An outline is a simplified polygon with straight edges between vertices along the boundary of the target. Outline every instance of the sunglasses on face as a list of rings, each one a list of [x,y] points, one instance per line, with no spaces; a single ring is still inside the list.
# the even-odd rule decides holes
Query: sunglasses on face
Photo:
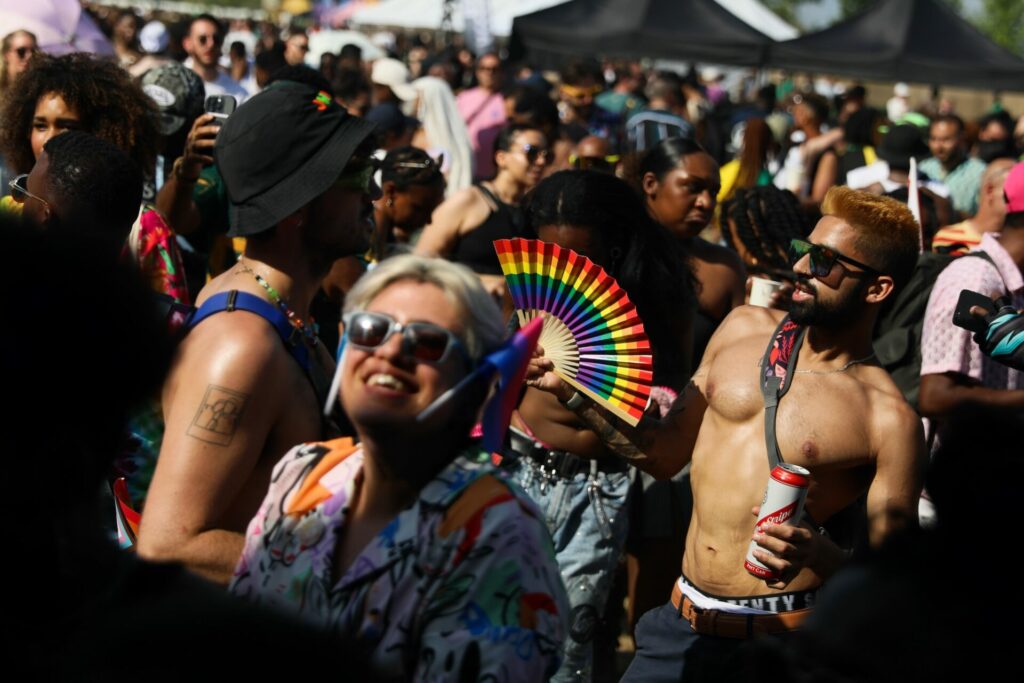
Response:
[[[836,263],[840,261],[857,267],[868,273],[878,275],[879,271],[861,262],[845,256],[831,248],[811,243],[804,240],[793,239],[790,244],[790,253],[791,261],[794,265],[806,255],[809,255],[811,275],[817,278],[827,277],[833,269]]]
[[[216,45],[222,44],[223,38],[219,35],[200,35],[196,37],[196,41],[201,45],[205,45],[209,43]]]
[[[9,182],[9,187],[11,191],[11,195],[14,200],[20,203],[24,203],[29,198],[35,199],[48,208],[49,208],[48,202],[37,195],[30,192],[27,188],[27,182],[28,174],[23,174],[16,177]]]
[[[541,147],[528,144],[523,144],[521,150],[530,164],[535,164],[539,161],[544,164],[546,164],[550,161],[551,153],[547,147]]]
[[[453,348],[471,365],[470,358],[464,346],[451,331],[434,324],[422,322],[400,323],[386,314],[361,311],[349,313],[344,316],[346,341],[356,347],[364,350],[371,351],[386,343],[395,332],[402,333],[402,351],[419,361],[437,364],[444,363]]]
[[[16,54],[19,59],[24,59],[34,54],[36,50],[36,47],[26,46],[12,48],[11,52],[12,51]]]

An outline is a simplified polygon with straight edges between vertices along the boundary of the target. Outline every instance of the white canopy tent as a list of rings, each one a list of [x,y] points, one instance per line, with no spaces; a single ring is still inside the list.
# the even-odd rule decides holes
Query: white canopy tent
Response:
[[[366,7],[353,14],[350,22],[356,26],[375,26],[414,29],[440,29],[443,16],[443,0],[384,0],[378,4]],[[777,41],[792,39],[799,35],[798,31],[756,0],[715,0],[722,6],[746,23]],[[497,38],[510,36],[513,18],[564,3],[568,0],[489,0],[490,33]],[[452,15],[452,30],[459,32],[465,31],[463,4],[481,5],[485,0],[458,0]]]
[[[376,26],[415,29],[440,29],[443,16],[443,0],[384,0],[379,3],[358,11],[352,16],[350,23],[356,26]],[[561,4],[567,0],[490,0],[488,9],[491,36],[505,37],[510,36],[513,18]],[[452,15],[452,29],[457,32],[463,32],[465,28],[463,5],[467,0],[458,0],[455,5]],[[482,4],[481,0],[468,0],[477,5]]]

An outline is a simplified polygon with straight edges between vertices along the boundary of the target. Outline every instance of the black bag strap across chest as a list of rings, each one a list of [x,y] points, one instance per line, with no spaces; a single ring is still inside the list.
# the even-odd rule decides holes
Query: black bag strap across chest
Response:
[[[785,462],[778,445],[776,433],[776,421],[778,404],[792,384],[791,378],[796,365],[798,354],[807,330],[791,321],[788,314],[778,325],[765,352],[761,365],[761,385],[765,407],[765,436],[770,469],[774,469],[778,464]]]

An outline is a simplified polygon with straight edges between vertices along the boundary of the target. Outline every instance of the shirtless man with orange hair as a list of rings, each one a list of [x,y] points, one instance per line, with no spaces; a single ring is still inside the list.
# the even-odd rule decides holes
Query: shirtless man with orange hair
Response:
[[[670,477],[691,461],[694,507],[679,579],[668,604],[645,614],[636,628],[637,655],[623,680],[680,681],[685,661],[688,677],[728,676],[729,654],[746,636],[791,631],[808,615],[817,589],[844,563],[846,552],[816,528],[866,495],[868,538],[874,546],[899,527],[915,524],[925,456],[920,420],[872,355],[871,334],[880,307],[911,274],[918,252],[917,226],[908,209],[894,200],[840,187],[831,188],[822,205],[824,215],[806,242],[794,241],[794,269],[799,278],[787,322],[785,312],[745,306],[732,311],[715,333],[689,386],[663,420],[646,418],[633,429],[578,394],[553,373],[548,358],[534,358],[527,382],[552,393],[590,425],[615,453],[660,479]],[[761,502],[770,469],[763,388],[766,375],[788,376],[789,388],[779,403],[774,423],[778,455],[786,462],[807,468],[812,475],[805,509],[815,524],[765,525],[755,533],[755,510]],[[745,571],[744,558],[752,537],[759,546],[754,555],[780,575],[778,580],[762,580]],[[765,368],[768,347],[787,347],[803,333],[803,342],[790,355],[788,373],[774,361]]]

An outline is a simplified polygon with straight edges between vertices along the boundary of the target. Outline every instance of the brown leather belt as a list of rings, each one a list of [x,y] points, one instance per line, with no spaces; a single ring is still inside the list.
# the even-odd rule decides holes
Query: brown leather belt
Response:
[[[690,624],[694,631],[700,634],[727,638],[746,639],[762,634],[780,633],[799,629],[812,612],[811,608],[768,614],[743,614],[711,609],[704,609],[697,606],[683,594],[677,581],[671,595],[671,603]]]

